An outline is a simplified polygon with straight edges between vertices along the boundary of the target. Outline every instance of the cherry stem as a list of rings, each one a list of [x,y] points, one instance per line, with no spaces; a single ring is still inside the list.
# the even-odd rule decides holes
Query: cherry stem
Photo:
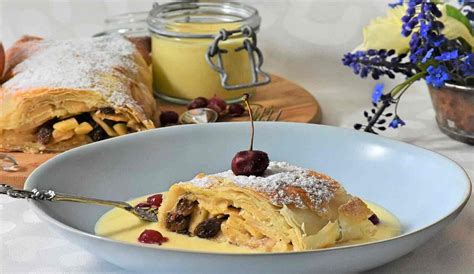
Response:
[[[250,149],[248,150],[252,151],[253,150],[254,136],[254,127],[253,112],[250,105],[249,100],[249,94],[244,94],[244,98],[243,99],[248,109],[249,114],[251,123],[251,136]]]

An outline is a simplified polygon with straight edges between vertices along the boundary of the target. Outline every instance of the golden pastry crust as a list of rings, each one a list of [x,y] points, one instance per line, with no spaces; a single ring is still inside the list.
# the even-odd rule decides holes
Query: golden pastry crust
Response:
[[[185,218],[190,218],[190,225],[185,232],[192,236],[200,234],[196,229],[200,223],[210,218],[221,218],[221,232],[210,240],[223,241],[264,251],[289,251],[308,250],[329,247],[341,242],[371,237],[377,228],[368,219],[373,213],[362,200],[347,193],[341,184],[328,176],[317,172],[279,163],[271,162],[264,177],[256,177],[234,176],[231,171],[207,176],[201,174],[189,182],[178,183],[172,186],[166,195],[159,211],[160,227],[164,229],[179,231],[173,225],[174,219],[169,217],[180,213],[179,201],[188,200],[192,207],[192,214]]]
[[[64,119],[85,113],[93,113],[102,108],[109,107],[114,109],[114,115],[125,116],[131,131],[138,131],[155,128],[153,120],[157,111],[151,88],[152,78],[148,65],[132,43],[118,36],[57,41],[49,41],[36,37],[26,36],[15,43],[6,53],[5,81],[0,89],[0,150],[33,152],[46,151],[63,151],[81,144],[93,142],[86,136],[80,136],[62,141],[43,144],[38,142],[35,137],[40,126],[54,119]]]
[[[289,200],[294,201],[301,200],[306,207],[316,212],[320,215],[325,215],[329,214],[330,208],[330,201],[324,201],[320,204],[313,203],[311,197],[321,195],[316,192],[320,189],[312,189],[306,190],[300,187],[296,186],[289,185],[274,190],[273,193],[268,194],[260,191],[262,195],[266,196],[269,198],[275,196],[277,192],[283,193],[283,196],[293,197]],[[336,181],[330,177],[324,174],[315,171],[309,170],[307,172],[307,176],[315,178],[318,181],[325,182],[326,188],[328,195],[335,196],[339,194],[338,190],[341,190],[342,186]],[[291,202],[284,205],[288,206],[298,206]],[[345,192],[342,188],[344,192],[340,194],[345,196]]]
[[[13,77],[13,70],[15,66],[19,64],[25,60],[35,52],[36,46],[43,39],[39,37],[27,35],[24,35],[9,48],[6,52],[5,61],[5,65],[3,81],[4,82]]]

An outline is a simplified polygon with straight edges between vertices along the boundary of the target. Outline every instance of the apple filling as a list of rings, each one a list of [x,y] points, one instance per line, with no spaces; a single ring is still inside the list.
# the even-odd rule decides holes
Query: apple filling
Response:
[[[130,132],[134,132],[142,130],[142,128],[135,119],[132,119],[126,115],[115,111],[112,107],[104,107],[95,111],[84,113],[71,117],[66,118],[61,120],[56,118],[47,122],[38,128],[36,135],[37,142],[43,145],[53,144],[68,140],[77,137],[87,138],[94,142],[106,139],[112,137],[124,135]]]

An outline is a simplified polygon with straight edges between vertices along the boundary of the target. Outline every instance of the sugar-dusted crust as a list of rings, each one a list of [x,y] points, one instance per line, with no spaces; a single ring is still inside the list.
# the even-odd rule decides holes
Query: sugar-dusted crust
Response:
[[[326,175],[318,172],[298,167],[281,162],[271,162],[263,177],[248,176],[236,176],[230,171],[214,174],[207,176],[198,176],[189,182],[193,184],[204,187],[212,187],[212,183],[216,181],[227,180],[235,184],[240,187],[251,189],[267,199],[273,204],[277,206],[293,206],[299,208],[308,208],[316,212],[320,215],[330,214],[329,209],[331,200],[344,200],[341,198],[347,195],[345,191],[337,181]]]
[[[37,46],[43,39],[35,36],[25,35],[13,44],[6,52],[5,61],[5,65],[3,81],[7,81],[9,79],[13,77],[13,69],[19,64],[25,60],[30,56],[36,51]]]
[[[372,212],[367,206],[360,198],[354,197],[347,202],[339,207],[339,213],[344,215],[356,222],[360,221],[367,220],[370,215],[373,214]]]
[[[104,107],[111,107],[131,120],[136,121],[138,130],[150,129],[155,127],[153,119],[157,110],[151,87],[152,77],[148,65],[132,43],[119,36],[74,39],[58,41],[44,40],[37,37],[25,36],[14,44],[7,52],[4,81],[0,89],[0,149],[10,151],[18,150],[30,152],[45,151],[62,151],[90,141],[90,140],[71,140],[57,144],[42,145],[35,142],[34,136],[39,126],[54,118],[65,118],[86,112],[91,112]]]
[[[279,162],[272,162],[263,177],[236,176],[230,171],[209,175],[200,174],[190,181],[174,184],[166,195],[159,211],[160,226],[167,230],[168,214],[176,214],[179,201],[183,199],[194,202],[194,212],[190,217],[189,235],[194,236],[194,229],[204,220],[221,216],[227,216],[221,226],[222,233],[211,240],[226,241],[233,244],[269,251],[288,251],[307,250],[332,246],[339,242],[371,237],[376,228],[368,219],[373,213],[362,200],[347,193],[341,184],[324,174]]]

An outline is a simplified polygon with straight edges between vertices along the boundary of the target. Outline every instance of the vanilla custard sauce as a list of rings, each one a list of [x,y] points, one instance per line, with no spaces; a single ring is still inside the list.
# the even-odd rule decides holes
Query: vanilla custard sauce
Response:
[[[258,253],[264,251],[245,247],[241,247],[227,243],[220,243],[213,241],[196,237],[192,237],[164,230],[158,229],[157,224],[140,220],[135,216],[121,209],[112,209],[101,217],[96,224],[95,231],[97,235],[120,241],[139,244],[138,239],[139,235],[146,229],[158,230],[164,237],[168,238],[168,241],[162,244],[160,247],[193,251],[233,253]],[[377,231],[374,236],[366,239],[355,240],[337,244],[336,246],[344,246],[382,240],[397,236],[401,233],[401,227],[399,222],[395,216],[383,208],[370,202],[366,202],[368,206],[378,217],[380,222],[377,226]],[[146,200],[147,196],[131,200],[130,204],[135,205]],[[159,247],[159,245],[153,244],[145,244],[143,245]]]

